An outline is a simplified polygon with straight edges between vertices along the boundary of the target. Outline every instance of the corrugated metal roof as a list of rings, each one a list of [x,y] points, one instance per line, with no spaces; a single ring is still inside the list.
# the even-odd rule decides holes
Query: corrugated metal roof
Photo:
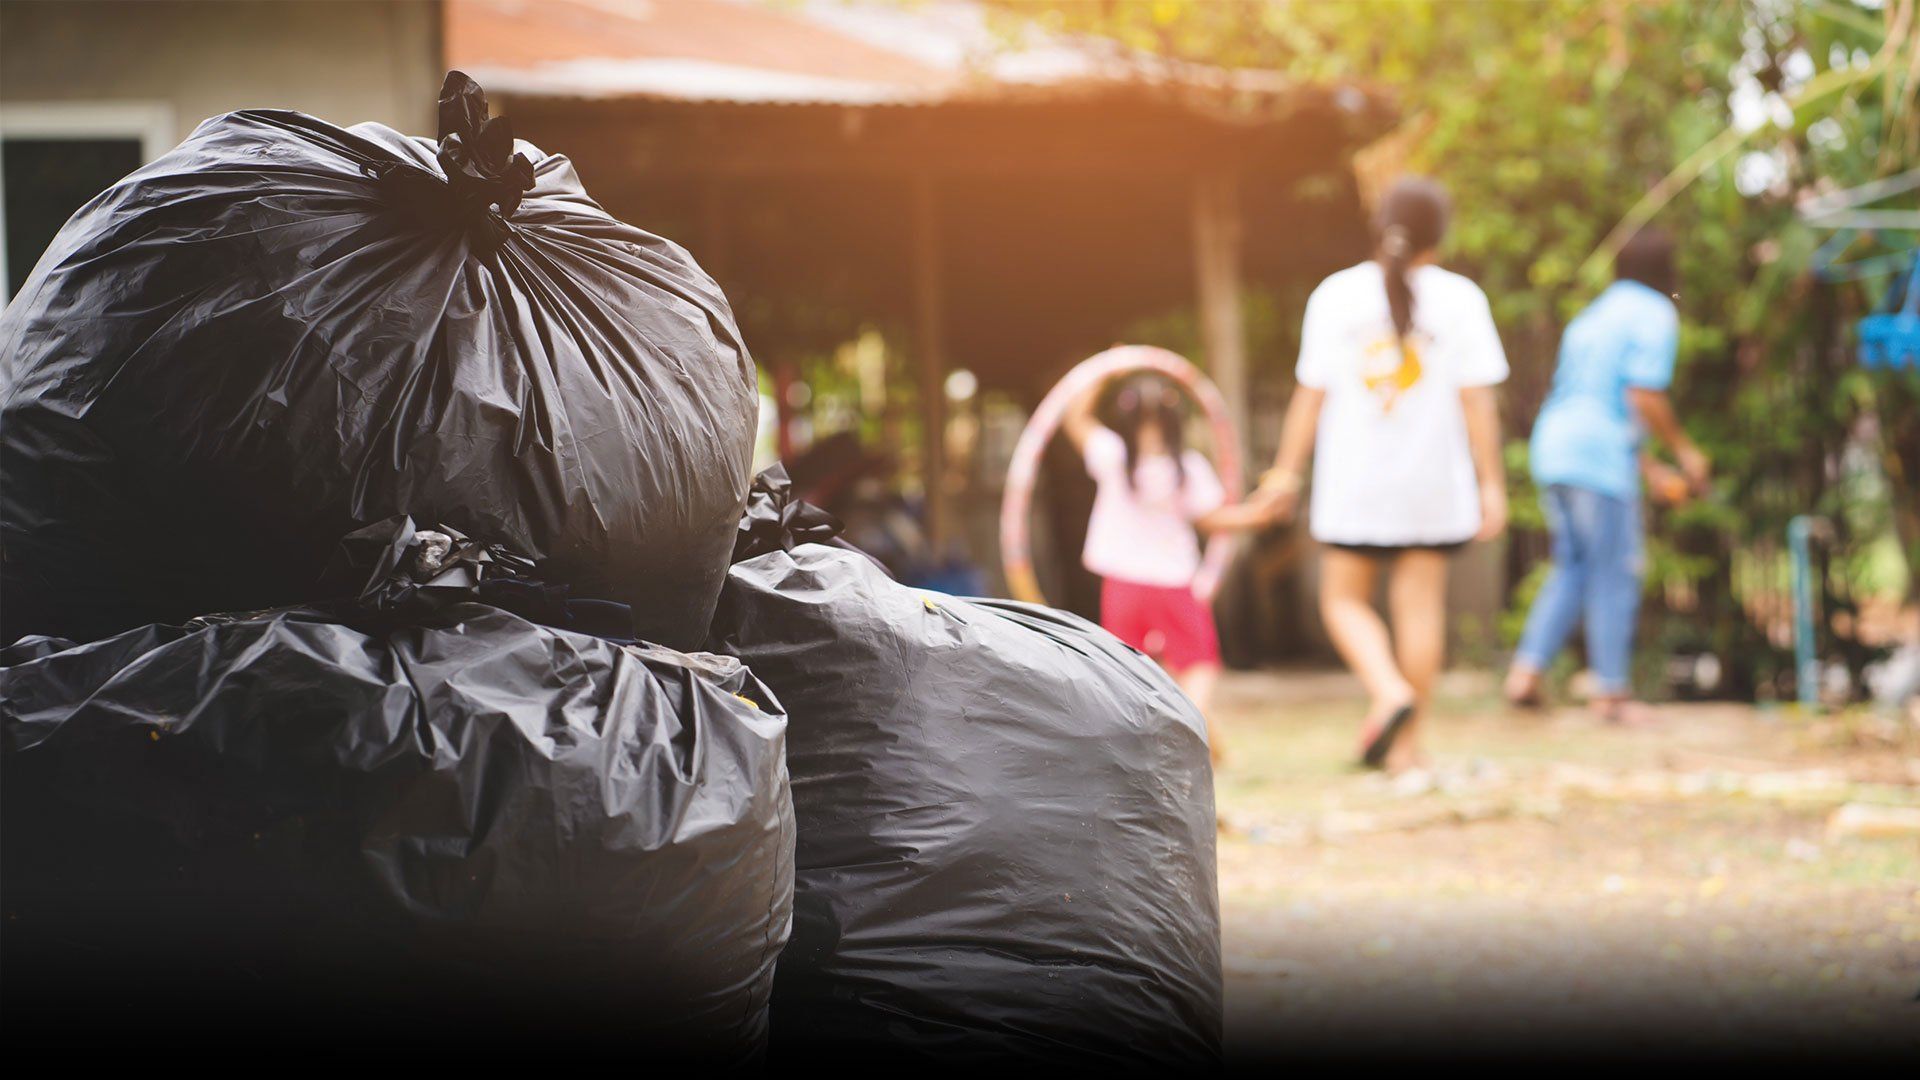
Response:
[[[1029,23],[992,19],[981,4],[950,0],[904,5],[858,0],[449,0],[445,8],[448,64],[470,73],[490,90],[509,96],[660,100],[745,104],[913,105],[969,100],[1064,96],[1152,88],[1222,96],[1275,97],[1289,89],[1285,79],[1270,73],[1235,71],[1177,63],[1120,48],[1115,43],[1047,34]]]

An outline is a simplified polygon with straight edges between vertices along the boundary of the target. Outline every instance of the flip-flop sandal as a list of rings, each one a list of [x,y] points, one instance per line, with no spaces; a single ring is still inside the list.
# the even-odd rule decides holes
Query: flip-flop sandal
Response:
[[[1384,768],[1387,757],[1397,736],[1414,715],[1415,709],[1411,703],[1400,707],[1382,724],[1377,732],[1365,745],[1362,756],[1362,763],[1365,767],[1376,770]]]

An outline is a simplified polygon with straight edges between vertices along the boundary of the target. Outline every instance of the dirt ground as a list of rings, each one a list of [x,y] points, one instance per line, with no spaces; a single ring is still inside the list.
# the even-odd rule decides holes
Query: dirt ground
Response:
[[[1259,673],[1228,676],[1216,712],[1229,757],[1217,778],[1230,1059],[1246,1063],[1270,1054],[1582,1051],[1638,1056],[1647,1053],[1800,1052],[1920,1055],[1920,834],[1846,826],[1920,812],[1920,787],[1920,728],[1871,711],[1824,718],[1720,704],[1667,705],[1655,730],[1608,728],[1574,707],[1530,715],[1506,711],[1486,676],[1449,675],[1429,735],[1435,769],[1397,781],[1351,769],[1362,705],[1355,684],[1335,673]]]

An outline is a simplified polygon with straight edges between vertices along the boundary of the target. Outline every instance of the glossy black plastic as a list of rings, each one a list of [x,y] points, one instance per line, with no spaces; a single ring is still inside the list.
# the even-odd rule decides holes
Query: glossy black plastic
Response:
[[[789,932],[794,837],[780,704],[736,659],[614,643],[470,599],[497,585],[531,612],[567,616],[564,598],[532,589],[517,560],[452,537],[451,552],[424,558],[422,536],[402,520],[354,537],[335,570],[366,569],[338,601],[142,628],[84,646],[32,637],[0,652],[0,784],[5,803],[1,1009],[17,1039],[138,1045],[410,1046],[615,1048],[729,1063],[753,1061],[764,1051],[774,962]]]
[[[438,143],[366,123],[347,130],[292,111],[243,111],[207,120],[183,143],[94,198],[64,226],[0,320],[0,642],[33,632],[87,640],[142,624],[305,601],[337,536],[399,513],[446,524],[535,557],[545,578],[632,607],[638,636],[681,648],[698,645],[724,572],[748,483],[757,409],[754,368],[720,289],[677,244],[615,220],[588,197],[567,159],[515,141],[469,78],[454,72],[446,81]]]
[[[1170,679],[1152,662],[1081,618],[1030,605],[953,597],[900,586],[862,555],[813,542],[785,544],[769,535],[784,520],[820,538],[819,517],[791,506],[779,477],[757,482],[742,529],[742,554],[721,595],[711,648],[741,656],[790,712],[788,752],[798,830],[794,932],[775,975],[774,1060],[906,1058],[944,1066],[1001,1061],[1192,1067],[1219,1064],[1222,996],[1212,776],[1202,720]]]

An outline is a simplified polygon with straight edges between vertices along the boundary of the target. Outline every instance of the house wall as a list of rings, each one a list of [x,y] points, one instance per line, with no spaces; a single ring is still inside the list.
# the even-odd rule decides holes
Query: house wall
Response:
[[[0,4],[0,126],[7,123],[6,112],[46,112],[19,106],[54,103],[127,106],[126,115],[142,117],[170,147],[207,117],[244,107],[291,107],[343,125],[373,119],[416,134],[433,134],[436,94],[442,73],[441,10],[438,0],[289,0],[274,2],[3,0]]]
[[[244,108],[287,107],[344,125],[375,120],[414,134],[434,134],[437,90],[442,76],[442,12],[439,0],[239,0],[233,2],[0,0],[0,238],[0,301],[9,297],[70,213],[131,168],[164,154],[208,117]]]

